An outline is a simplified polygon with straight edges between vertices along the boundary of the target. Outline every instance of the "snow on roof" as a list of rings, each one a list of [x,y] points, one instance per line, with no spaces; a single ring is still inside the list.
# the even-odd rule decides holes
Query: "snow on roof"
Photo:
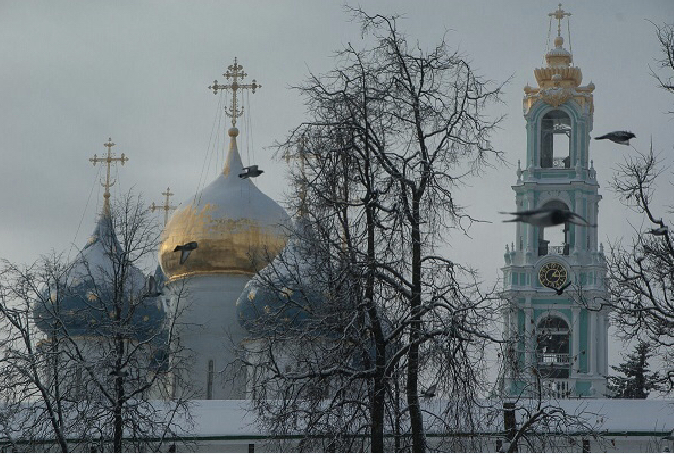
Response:
[[[674,400],[595,399],[597,400],[582,399],[578,400],[562,400],[553,403],[570,414],[579,414],[597,428],[599,432],[617,433],[654,432],[664,433],[674,430]],[[193,401],[192,412],[194,428],[190,435],[194,437],[219,437],[246,436],[255,437],[264,436],[255,423],[255,415],[248,401]],[[443,401],[434,401],[423,404],[428,407],[443,407]],[[491,428],[495,432],[502,432],[502,418],[498,418],[498,425]],[[498,402],[493,401],[482,403],[495,407],[499,406]],[[518,415],[518,425],[522,422],[521,415]]]
[[[596,400],[565,400],[552,403],[570,414],[579,414],[595,427],[598,432],[616,435],[638,435],[651,434],[668,435],[674,428],[674,401],[651,400],[600,399]],[[255,414],[249,401],[229,400],[190,401],[191,418],[180,412],[172,418],[172,426],[175,430],[180,427],[185,432],[176,434],[183,438],[236,438],[240,439],[265,437],[255,422]],[[425,418],[427,425],[431,419],[428,415],[444,407],[447,402],[436,400],[423,402],[424,410],[429,412]],[[491,420],[491,426],[484,428],[483,433],[503,434],[503,417],[498,417]],[[159,412],[170,410],[176,403],[152,401],[152,408]],[[496,401],[486,401],[481,403],[491,408],[481,407],[481,411],[493,411],[500,408],[501,403]],[[428,434],[443,435],[439,431],[432,427],[427,427]],[[518,411],[517,420],[518,425],[522,423],[522,413]],[[15,429],[13,436],[20,436],[20,429]],[[26,403],[22,408],[27,412],[30,404]],[[524,402],[520,401],[518,407],[524,406]]]
[[[559,402],[559,406],[570,412],[582,410],[587,413],[596,413],[600,426],[599,430],[613,432],[668,431],[674,430],[674,401],[670,400],[609,399],[598,399],[596,400],[567,400]]]

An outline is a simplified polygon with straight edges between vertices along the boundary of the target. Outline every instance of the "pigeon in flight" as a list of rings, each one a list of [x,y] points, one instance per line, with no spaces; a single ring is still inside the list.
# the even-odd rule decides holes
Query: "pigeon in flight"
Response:
[[[436,396],[437,385],[433,384],[424,391],[421,394],[422,397],[427,398],[431,398]]]
[[[557,295],[562,295],[564,290],[568,288],[571,284],[571,281],[569,281],[561,287],[556,289],[555,288]]]
[[[663,236],[667,235],[668,231],[668,226],[664,226],[656,229],[651,229],[645,233],[650,234],[656,236]]]
[[[129,376],[129,372],[128,371],[124,369],[119,369],[121,370],[113,370],[109,372],[109,376],[116,377],[127,377]]]
[[[532,210],[516,212],[499,212],[502,214],[508,214],[516,216],[516,219],[506,220],[503,222],[523,222],[531,224],[535,226],[544,228],[562,224],[568,222],[579,225],[583,225],[579,220],[589,227],[590,225],[584,218],[577,214],[567,210],[557,209],[539,209],[537,210]]]
[[[613,131],[599,137],[595,137],[595,140],[608,139],[615,143],[625,145],[629,145],[629,140],[636,137],[635,134],[629,131]]]
[[[260,177],[259,176],[265,171],[258,169],[258,165],[250,165],[252,166],[245,167],[243,168],[243,172],[238,174],[239,178],[243,179]]]
[[[184,264],[187,259],[192,251],[197,248],[197,243],[194,241],[181,245],[177,245],[174,250],[174,252],[181,251],[181,255],[179,263]]]
[[[562,295],[565,289],[566,289],[571,285],[571,281],[568,281],[567,283],[562,286],[558,288],[556,288],[556,287],[543,284],[541,284],[545,287],[552,289],[556,291],[557,295]]]

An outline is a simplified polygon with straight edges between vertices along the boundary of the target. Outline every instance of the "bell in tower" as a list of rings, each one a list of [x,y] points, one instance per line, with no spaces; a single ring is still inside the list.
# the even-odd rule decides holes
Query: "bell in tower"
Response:
[[[603,397],[606,391],[606,376],[608,372],[608,312],[600,304],[607,294],[605,286],[606,262],[598,242],[598,208],[601,197],[595,171],[589,158],[589,147],[593,118],[593,83],[582,86],[582,72],[573,62],[573,55],[562,37],[562,24],[571,15],[560,8],[550,14],[550,21],[557,20],[557,35],[545,56],[545,66],[534,70],[537,86],[524,88],[524,110],[527,138],[526,166],[518,169],[516,184],[512,187],[515,192],[516,212],[557,209],[573,213],[587,222],[565,222],[542,226],[535,223],[517,222],[515,242],[511,248],[506,247],[505,264],[503,268],[505,309],[504,314],[505,333],[510,342],[506,362],[505,394],[539,396],[544,398]]]

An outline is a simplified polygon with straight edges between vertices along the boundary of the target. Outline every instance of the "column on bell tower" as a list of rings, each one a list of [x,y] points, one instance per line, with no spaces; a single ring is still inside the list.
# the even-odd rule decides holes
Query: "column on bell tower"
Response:
[[[593,125],[593,83],[582,86],[582,70],[574,65],[572,53],[564,47],[565,40],[561,35],[561,21],[571,15],[560,8],[549,15],[557,23],[557,35],[545,56],[545,67],[534,70],[537,86],[524,87],[524,115],[526,122],[527,152],[524,170],[518,167],[516,184],[512,186],[516,196],[515,211],[558,209],[573,211],[587,221],[542,228],[526,223],[517,223],[515,243],[511,249],[506,247],[503,296],[509,307],[508,332],[518,360],[509,362],[505,389],[517,395],[538,393],[534,385],[536,375],[542,379],[544,394],[548,397],[602,397],[606,390],[607,357],[606,350],[608,325],[605,321],[607,315],[600,302],[607,298],[605,286],[606,264],[598,243],[598,208],[601,198],[595,170],[589,158],[590,133]],[[557,278],[553,281],[547,278],[551,274]]]

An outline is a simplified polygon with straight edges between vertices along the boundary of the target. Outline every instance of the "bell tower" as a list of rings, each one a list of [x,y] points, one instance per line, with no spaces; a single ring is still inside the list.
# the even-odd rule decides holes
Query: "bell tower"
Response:
[[[506,378],[504,382],[506,395],[541,395],[546,398],[601,397],[606,393],[608,312],[599,304],[607,295],[605,286],[606,266],[602,248],[598,243],[599,186],[589,153],[590,132],[593,126],[593,83],[582,86],[582,70],[573,64],[573,54],[563,46],[562,23],[570,14],[562,10],[560,3],[558,10],[550,14],[551,27],[556,20],[557,35],[546,54],[544,67],[533,70],[538,87],[525,86],[524,115],[526,122],[527,145],[525,166],[518,165],[517,180],[514,186],[516,211],[555,208],[570,210],[587,220],[588,225],[565,224],[544,228],[521,222],[516,223],[516,240],[505,249],[503,273],[504,327],[510,346],[505,357]]]

